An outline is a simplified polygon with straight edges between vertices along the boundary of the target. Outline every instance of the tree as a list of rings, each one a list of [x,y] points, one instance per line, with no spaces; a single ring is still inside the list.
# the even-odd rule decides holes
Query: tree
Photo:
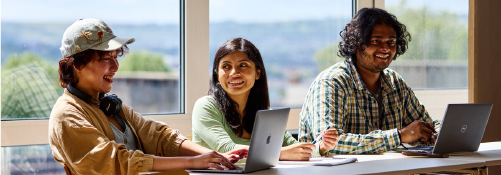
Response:
[[[57,69],[53,64],[31,53],[26,53],[18,57],[15,55],[11,56],[1,70],[1,96],[2,104],[1,119],[25,118],[48,118],[50,114],[52,107],[56,101],[58,96],[62,93],[62,89],[58,86]]]
[[[466,61],[468,57],[467,47],[468,37],[468,31],[467,22],[461,20],[461,18],[456,14],[444,10],[439,12],[432,10],[425,6],[419,7],[418,8],[407,5],[406,1],[402,1],[395,6],[391,6],[387,8],[387,11],[395,15],[399,21],[406,25],[408,31],[412,37],[412,42],[409,43],[409,48],[405,54],[397,59],[412,60],[436,60],[459,61]]]
[[[336,42],[338,43],[330,45],[329,46],[322,49],[316,52],[314,57],[316,58],[314,59],[318,66],[320,71],[324,70],[329,67],[335,64],[336,63],[341,61],[345,59],[344,57],[340,57],[337,55],[338,49],[339,51],[338,44],[340,43]]]
[[[142,51],[140,52],[131,52],[125,55],[120,61],[119,72],[143,71],[154,72],[170,72],[171,70],[165,63],[162,55],[160,54],[150,52],[146,51]]]
[[[2,66],[2,75],[5,73],[3,72],[8,70],[15,69],[16,69],[24,65],[33,64],[42,69],[50,78],[50,84],[54,86],[57,90],[60,86],[59,85],[58,77],[59,78],[58,68],[58,64],[47,60],[42,58],[39,56],[29,52],[25,52],[19,56],[16,54],[11,55],[7,60]],[[59,94],[62,94],[62,90],[61,93]],[[2,80],[3,82],[3,77]]]

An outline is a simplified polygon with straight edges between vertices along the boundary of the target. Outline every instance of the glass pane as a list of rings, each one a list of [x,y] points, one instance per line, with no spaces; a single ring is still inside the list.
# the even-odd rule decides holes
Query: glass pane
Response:
[[[404,23],[412,37],[408,51],[391,64],[390,67],[399,73],[413,89],[438,89],[467,88],[468,73],[468,9],[469,7],[468,0],[441,0],[439,1],[433,0],[411,1],[401,0],[386,0],[385,9],[396,16],[400,22]]]
[[[340,39],[339,33],[352,17],[352,1],[344,1],[316,0],[311,1],[295,0],[275,0],[271,1],[263,0],[246,1],[219,0],[210,2],[210,70],[212,66],[215,54],[218,48],[230,38],[241,37],[251,41],[259,50],[262,55],[268,78],[269,93],[272,107],[301,107],[305,98],[308,89],[315,77],[323,70],[337,62],[344,60],[336,55],[337,50]]]
[[[2,120],[48,118],[51,109],[58,97],[62,94],[63,90],[58,84],[58,62],[62,56],[59,50],[63,33],[67,27],[80,18],[96,18],[105,21],[117,36],[134,37],[136,42],[129,45],[130,53],[119,59],[120,67],[115,77],[111,94],[117,94],[125,104],[132,106],[135,110],[141,113],[180,113],[180,92],[179,88],[180,62],[180,18],[179,1],[166,1],[160,0],[146,1],[134,0],[124,1],[102,0],[76,1],[54,0],[2,0],[1,13],[1,60]]]
[[[28,174],[45,174],[60,175],[64,175],[65,173],[63,166],[55,161],[52,155],[51,149],[49,145],[32,145],[28,146],[21,146],[5,147],[1,147],[2,152],[2,156],[1,160],[2,164],[1,170],[1,174],[9,174],[13,175]]]

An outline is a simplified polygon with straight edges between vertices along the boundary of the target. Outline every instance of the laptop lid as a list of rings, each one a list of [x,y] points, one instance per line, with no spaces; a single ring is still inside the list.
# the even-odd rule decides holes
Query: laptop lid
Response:
[[[261,110],[257,111],[249,149],[247,157],[246,164],[244,169],[245,173],[266,169],[277,165],[279,160],[281,150],[286,129],[290,108],[283,108],[285,109],[265,110]]]
[[[493,104],[491,103],[484,103],[482,104],[449,104],[446,111],[439,134],[434,147],[432,153],[443,154],[458,152],[472,152],[477,151],[481,142]]]
[[[248,173],[269,168],[277,165],[279,160],[282,145],[286,129],[290,108],[282,108],[284,109],[262,110],[257,111],[251,138],[249,149],[245,166],[242,170],[189,170],[195,172],[230,173]]]

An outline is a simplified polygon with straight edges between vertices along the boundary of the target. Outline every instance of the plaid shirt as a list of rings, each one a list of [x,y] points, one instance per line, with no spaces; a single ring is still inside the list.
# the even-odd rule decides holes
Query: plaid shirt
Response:
[[[334,149],[329,151],[326,155],[339,154],[365,154],[380,153],[395,148],[400,145],[400,141],[397,129],[402,129],[414,121],[419,120],[431,123],[438,129],[439,123],[431,118],[423,106],[418,100],[411,89],[402,78],[397,73],[390,69],[385,69],[381,74],[380,80],[383,99],[383,107],[384,117],[380,118],[378,108],[377,100],[373,94],[365,87],[354,65],[347,61],[342,61],[321,72],[312,84],[308,93],[300,115],[299,141],[304,142],[312,142],[327,126],[331,126],[331,129],[337,129],[340,136],[337,144]]]
[[[2,71],[1,94],[2,96],[1,119],[17,119],[21,118],[25,119],[44,118],[49,118],[50,112],[58,97],[58,91],[51,80],[54,77],[49,77],[47,73],[39,65],[31,62],[30,64],[24,65],[11,69]]]

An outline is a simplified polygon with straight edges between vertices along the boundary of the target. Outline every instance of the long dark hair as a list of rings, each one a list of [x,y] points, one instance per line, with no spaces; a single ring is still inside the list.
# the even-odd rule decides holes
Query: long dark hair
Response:
[[[376,24],[385,24],[391,26],[395,31],[397,36],[396,41],[396,53],[393,59],[394,60],[400,55],[404,54],[408,47],[408,44],[411,40],[411,35],[407,31],[405,25],[399,22],[395,16],[389,13],[384,10],[376,8],[361,8],[351,21],[346,26],[340,33],[342,40],[339,44],[339,50],[338,55],[346,58],[347,59],[351,59],[354,64],[356,64],[356,54],[357,50],[364,51],[366,46],[369,44],[373,29]]]
[[[244,130],[251,134],[252,133],[256,112],[263,109],[268,109],[270,105],[269,99],[266,73],[263,61],[259,50],[248,40],[241,38],[230,39],[219,48],[215,55],[212,72],[212,75],[210,85],[209,95],[213,96],[218,105],[223,112],[225,116],[226,123],[231,127],[234,132],[241,136]],[[220,82],[218,80],[218,69],[220,61],[223,57],[237,51],[245,53],[248,57],[256,66],[256,72],[260,71],[260,77],[251,89],[244,111],[245,115],[241,117],[237,110],[238,104],[229,97],[226,92],[221,86]],[[240,119],[242,118],[242,124],[240,124]]]

